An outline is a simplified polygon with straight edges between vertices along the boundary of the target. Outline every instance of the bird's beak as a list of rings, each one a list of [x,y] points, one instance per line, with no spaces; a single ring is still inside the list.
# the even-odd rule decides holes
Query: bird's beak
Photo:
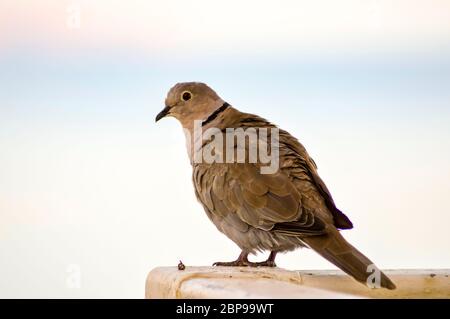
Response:
[[[156,122],[168,115],[170,111],[170,107],[168,106],[167,106],[159,113],[158,114],[155,119],[155,123]]]

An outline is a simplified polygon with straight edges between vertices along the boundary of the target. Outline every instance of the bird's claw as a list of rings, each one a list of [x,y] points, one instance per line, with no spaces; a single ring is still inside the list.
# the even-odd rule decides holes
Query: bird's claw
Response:
[[[249,266],[250,262],[249,262],[238,260],[230,262],[217,262],[213,263],[213,266],[220,266],[237,267],[244,267]]]
[[[276,265],[274,261],[254,262],[238,260],[230,262],[217,262],[213,263],[213,266],[219,266],[238,267],[276,267]]]

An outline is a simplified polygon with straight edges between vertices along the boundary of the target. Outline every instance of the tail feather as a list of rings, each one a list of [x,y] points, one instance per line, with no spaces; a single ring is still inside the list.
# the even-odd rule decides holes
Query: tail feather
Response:
[[[333,230],[326,235],[308,237],[303,239],[307,245],[329,261],[361,283],[367,284],[368,277],[372,274],[373,270],[378,268],[369,268],[375,266],[373,262],[370,260],[354,247],[346,241],[338,231]],[[396,288],[395,284],[382,272],[380,272],[379,283],[380,286],[391,290]]]

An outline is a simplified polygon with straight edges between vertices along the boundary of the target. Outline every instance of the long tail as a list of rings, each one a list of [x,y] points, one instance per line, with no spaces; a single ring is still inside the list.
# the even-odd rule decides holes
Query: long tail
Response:
[[[375,285],[378,283],[381,287],[389,289],[395,289],[396,287],[394,283],[381,271],[377,281],[376,274],[372,275],[373,271],[376,269],[374,263],[365,256],[345,240],[343,236],[336,230],[333,230],[326,235],[314,236],[308,237],[303,239],[310,247],[322,256],[361,283],[367,284],[369,276],[373,276],[369,280]]]

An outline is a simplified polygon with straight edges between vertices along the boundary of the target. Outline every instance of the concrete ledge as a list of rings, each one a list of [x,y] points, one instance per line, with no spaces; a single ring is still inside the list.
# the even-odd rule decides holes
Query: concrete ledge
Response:
[[[152,270],[147,276],[145,298],[286,298],[450,298],[450,270],[386,270],[386,274],[396,283],[397,289],[392,291],[384,289],[370,289],[358,283],[341,271],[290,271],[280,268],[214,267],[188,267],[184,270],[180,270],[176,267],[159,267]]]

